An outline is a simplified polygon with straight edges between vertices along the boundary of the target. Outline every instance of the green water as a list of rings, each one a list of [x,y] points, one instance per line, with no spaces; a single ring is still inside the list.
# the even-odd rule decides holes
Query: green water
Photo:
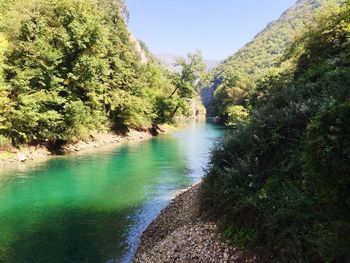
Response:
[[[17,167],[11,170],[0,171],[0,262],[12,263],[31,262],[39,263],[98,262],[130,262],[141,233],[166,205],[176,192],[200,180],[209,157],[210,148],[223,131],[220,127],[209,123],[191,123],[187,129],[138,143],[128,144],[77,155],[53,158],[43,163]]]

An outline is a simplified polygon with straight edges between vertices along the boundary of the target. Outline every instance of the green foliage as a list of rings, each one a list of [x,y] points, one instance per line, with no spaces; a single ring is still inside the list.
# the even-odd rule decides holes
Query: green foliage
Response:
[[[8,47],[8,42],[6,38],[3,34],[0,33],[0,134],[7,130],[10,126],[10,124],[8,121],[7,116],[9,116],[11,107],[11,102],[8,96],[9,96],[8,88],[6,84],[5,85],[4,74],[4,65],[5,53]]]
[[[247,103],[247,92],[242,89],[241,87],[243,84],[241,80],[232,72],[230,73],[233,75],[227,75],[221,79],[223,80],[214,93],[212,104],[212,110],[215,115],[221,117],[222,123],[224,123],[229,127],[235,127],[240,124],[244,123],[247,119],[248,114],[248,110],[246,109]]]
[[[203,58],[200,52],[193,53],[189,53],[186,58],[178,58],[176,66],[180,67],[180,72],[173,72],[170,77],[172,81],[172,84],[174,87],[169,96],[165,98],[158,97],[157,104],[157,108],[158,112],[161,112],[158,119],[160,122],[164,122],[171,121],[176,115],[180,113],[181,115],[188,116],[190,115],[190,102],[193,101],[198,93],[200,88],[207,79],[206,66],[203,60]]]
[[[142,50],[137,50],[137,45],[128,32],[126,22],[128,13],[124,1],[95,0],[51,1],[28,0],[26,2],[15,0],[1,2],[0,17],[0,133],[12,139],[14,143],[42,143],[59,142],[86,138],[92,131],[112,129],[118,131],[126,131],[130,128],[146,128],[157,122],[171,121],[178,108],[186,109],[190,106],[188,98],[195,95],[194,84],[198,63],[195,55],[193,68],[185,66],[181,77],[175,78],[165,71],[149,52],[145,44],[141,44]],[[148,62],[140,61],[143,55],[149,56]],[[176,95],[168,97],[177,88]],[[179,110],[179,114],[187,111]]]
[[[0,135],[0,150],[6,150],[10,148],[12,144],[11,140],[8,138],[2,135]]]
[[[225,110],[227,105],[221,107],[221,102],[232,104],[236,104],[244,106],[244,104],[247,99],[255,89],[257,82],[274,68],[279,66],[281,60],[286,52],[292,46],[295,36],[304,29],[305,25],[311,23],[316,9],[320,7],[324,0],[300,0],[296,5],[285,12],[278,20],[271,23],[265,29],[255,36],[253,40],[246,45],[233,55],[225,60],[213,70],[214,79],[219,81],[220,84],[219,89],[225,90],[237,87],[242,90],[238,103],[234,100],[230,101],[230,95],[223,100],[221,91],[214,93],[212,115],[221,116],[225,121],[226,115]]]
[[[246,109],[242,106],[238,105],[230,105],[232,106],[228,106],[225,111],[227,115],[227,119],[225,124],[229,127],[234,127],[240,124],[244,124],[247,121],[248,117],[248,113]]]
[[[320,10],[315,20],[295,42],[278,67],[256,82],[257,88],[249,93],[247,105],[249,109],[249,122],[230,131],[225,139],[214,149],[209,167],[201,190],[201,207],[204,212],[219,219],[223,233],[232,243],[246,248],[255,249],[279,262],[346,262],[350,260],[349,248],[350,244],[349,187],[350,132],[349,128],[350,118],[350,72],[349,67],[350,55],[350,1],[340,6],[331,4]]]
[[[214,94],[214,97],[212,103],[213,110],[217,116],[223,116],[227,118],[228,113],[227,111],[228,107],[232,106],[233,105],[238,105],[242,106],[245,105],[244,92],[241,88],[233,86],[234,87],[228,87],[225,85],[220,85],[217,89]]]
[[[52,141],[69,139],[72,133],[80,137],[78,126],[84,126],[88,125],[97,126],[93,121],[100,119],[88,116],[84,119],[72,121],[72,105],[79,106],[82,110],[82,115],[92,114],[95,109],[102,108],[96,101],[96,97],[100,91],[101,81],[106,70],[106,63],[100,58],[104,55],[102,29],[98,23],[98,14],[87,14],[93,6],[83,5],[73,2],[69,4],[65,2],[51,2],[50,7],[44,5],[38,16],[34,16],[22,24],[18,38],[14,42],[14,47],[6,59],[5,79],[10,87],[10,97],[16,103],[9,120],[12,124],[7,133],[18,142],[41,142],[47,140]]]
[[[203,58],[200,52],[196,52],[194,53],[189,53],[186,58],[178,58],[177,63],[176,61],[176,66],[181,68],[181,73],[173,73],[173,81],[176,88],[171,95],[174,95],[176,91],[181,97],[188,98],[193,98],[197,93],[199,88],[203,86],[203,82],[206,78],[206,66],[203,60]]]
[[[350,121],[350,103],[346,102],[339,105],[335,105],[320,111],[307,127],[305,141],[305,153],[304,158],[307,170],[312,177],[308,178],[317,193],[319,199],[329,202],[334,206],[339,206],[339,210],[347,203],[346,198],[350,184],[350,180],[347,175],[350,168],[350,164],[348,161],[350,157],[350,129],[349,125]]]
[[[110,115],[114,124],[120,125],[115,128],[122,128],[127,129],[127,127],[138,128],[144,126],[149,127],[150,123],[152,119],[151,110],[144,100],[139,97],[131,95],[127,92],[122,90],[116,90],[111,96],[112,103],[111,104]]]
[[[316,251],[320,253],[322,257],[329,261],[337,257],[349,259],[350,255],[348,249],[350,242],[349,234],[350,228],[350,217],[347,212],[350,208],[349,197],[350,177],[349,179],[350,163],[350,131],[349,127],[350,119],[350,103],[346,102],[341,104],[336,104],[326,108],[316,115],[307,127],[305,139],[304,157],[307,174],[306,181],[315,199],[322,210],[320,214],[321,218],[314,222],[310,239]]]
[[[277,65],[287,49],[293,42],[295,34],[304,28],[304,25],[311,22],[314,11],[325,1],[319,0],[303,0],[297,2],[296,6],[288,10],[276,21],[271,23],[249,43],[235,54],[224,61],[216,70],[216,72],[224,71],[219,75],[232,75],[233,71],[235,75],[246,79],[246,83],[253,81],[255,81],[267,73],[269,69]]]

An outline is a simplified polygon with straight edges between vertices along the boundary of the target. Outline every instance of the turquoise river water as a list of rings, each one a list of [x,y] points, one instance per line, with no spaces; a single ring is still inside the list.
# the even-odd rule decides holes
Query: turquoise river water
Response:
[[[200,180],[210,155],[210,149],[224,131],[221,127],[208,123],[193,122],[185,129],[136,143],[124,144],[69,156],[54,157],[44,162],[23,165],[0,171],[0,262],[9,263],[25,263],[116,262],[130,262],[142,232],[167,204],[177,191],[185,188]]]

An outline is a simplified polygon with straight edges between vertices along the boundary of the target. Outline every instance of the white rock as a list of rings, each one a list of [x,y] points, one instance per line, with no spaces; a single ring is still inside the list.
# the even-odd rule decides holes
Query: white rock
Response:
[[[18,160],[22,162],[26,162],[27,161],[27,157],[26,154],[22,153],[17,153]]]

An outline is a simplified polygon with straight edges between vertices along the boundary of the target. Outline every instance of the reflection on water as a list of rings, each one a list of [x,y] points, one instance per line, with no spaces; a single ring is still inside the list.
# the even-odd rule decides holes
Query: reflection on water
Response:
[[[126,144],[99,151],[73,156],[54,158],[42,163],[28,166],[21,170],[3,171],[0,176],[0,262],[37,262],[129,262],[137,246],[138,239],[142,232],[174,195],[178,191],[200,180],[209,156],[209,150],[217,138],[223,134],[223,130],[211,124],[193,123],[187,129],[136,144]]]

